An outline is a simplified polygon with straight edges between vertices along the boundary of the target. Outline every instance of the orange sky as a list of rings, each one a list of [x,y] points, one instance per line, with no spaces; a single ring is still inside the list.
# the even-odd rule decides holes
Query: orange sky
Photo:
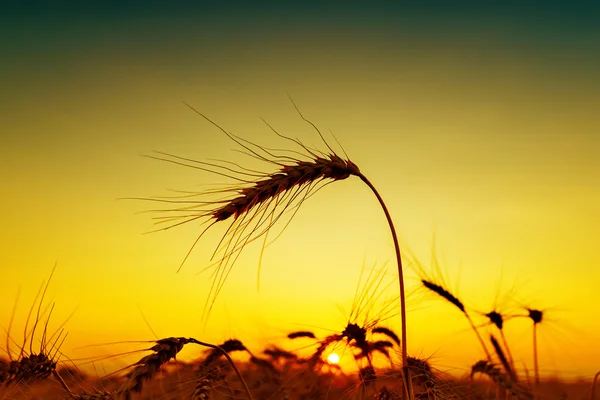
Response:
[[[0,108],[3,194],[1,198],[0,323],[6,329],[19,287],[20,297],[13,328],[18,342],[28,308],[55,262],[59,263],[46,300],[56,302],[51,325],[56,327],[76,309],[63,350],[72,359],[112,352],[112,347],[73,350],[89,344],[154,338],[140,312],[140,307],[158,336],[192,336],[217,343],[234,335],[256,350],[268,342],[280,342],[288,331],[311,328],[341,329],[355,291],[361,267],[388,266],[390,280],[394,282],[394,252],[386,221],[372,193],[356,177],[329,186],[307,201],[282,236],[264,252],[259,293],[255,287],[260,242],[249,246],[236,265],[205,328],[200,319],[210,282],[208,273],[201,274],[227,224],[219,224],[205,236],[179,274],[177,268],[200,230],[192,224],[166,232],[141,235],[152,228],[148,203],[117,198],[167,195],[169,189],[198,190],[198,185],[224,182],[215,176],[138,156],[158,150],[200,160],[219,158],[254,166],[254,162],[231,150],[235,144],[184,105],[186,101],[234,133],[272,147],[284,145],[258,118],[309,144],[323,147],[310,127],[302,122],[285,95],[289,92],[306,116],[325,131],[331,128],[353,160],[383,194],[402,241],[427,266],[434,235],[450,285],[468,305],[481,311],[491,307],[495,293],[516,287],[516,301],[548,311],[548,321],[541,326],[541,366],[545,374],[588,377],[595,372],[600,328],[594,316],[600,312],[598,239],[600,222],[600,131],[598,78],[593,66],[599,55],[588,46],[598,34],[563,36],[559,25],[547,42],[524,32],[514,33],[497,26],[441,30],[411,39],[410,30],[394,31],[392,22],[372,27],[339,23],[335,32],[317,20],[311,30],[299,23],[289,27],[277,24],[259,29],[260,18],[232,32],[215,24],[201,29],[185,19],[149,18],[115,20],[113,31],[102,25],[71,26],[52,40],[43,35],[55,28],[51,23],[34,29],[11,49],[13,56],[5,71]],[[408,271],[409,347],[412,354],[431,355],[437,368],[461,372],[483,356],[465,320],[452,307],[419,290],[416,273]],[[506,325],[515,356],[531,367],[530,325],[519,318]],[[388,324],[400,333],[399,321],[391,319]],[[387,297],[397,295],[397,286],[392,283]],[[506,301],[508,310],[517,310],[517,303]]]

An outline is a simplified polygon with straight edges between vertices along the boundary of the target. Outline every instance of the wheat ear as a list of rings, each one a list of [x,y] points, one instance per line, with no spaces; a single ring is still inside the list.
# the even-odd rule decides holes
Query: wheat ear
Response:
[[[463,303],[455,296],[446,289],[440,285],[434,283],[423,278],[421,281],[425,288],[437,294],[453,305],[460,310],[467,319],[471,327],[475,333],[486,355],[488,362],[492,362],[491,356],[477,328],[473,322]]]
[[[482,315],[487,317],[494,326],[499,330],[503,343],[505,349],[506,349],[508,361],[510,368],[514,371],[516,371],[514,365],[514,360],[503,329],[504,323],[504,318],[502,314],[494,310],[490,312]],[[516,376],[515,374],[515,378],[519,378]]]
[[[503,350],[496,338],[491,334],[490,339],[494,349],[501,363],[504,368],[510,379],[516,382],[518,381],[516,373],[512,367]]]
[[[215,254],[221,250],[225,253],[217,263],[219,267],[214,279],[209,295],[214,300],[243,248],[249,243],[266,234],[281,215],[294,201],[298,201],[296,210],[320,182],[328,183],[346,179],[351,176],[356,176],[366,184],[376,197],[383,210],[391,232],[396,255],[400,296],[400,312],[402,324],[402,361],[408,398],[413,399],[407,359],[407,336],[405,295],[402,260],[396,231],[389,211],[380,194],[370,180],[361,172],[356,164],[337,155],[325,140],[318,128],[303,115],[290,97],[291,101],[301,118],[315,129],[330,151],[329,155],[307,147],[298,140],[282,135],[269,125],[275,134],[299,146],[301,152],[291,150],[292,154],[300,154],[308,157],[308,161],[291,157],[289,151],[285,155],[257,145],[228,132],[199,111],[186,103],[192,110],[219,129],[228,137],[244,149],[247,155],[270,164],[278,166],[279,170],[275,173],[267,174],[241,167],[237,169],[231,167],[231,163],[224,165],[197,161],[160,152],[163,157],[154,157],[165,161],[211,172],[237,180],[242,185],[221,191],[211,191],[203,194],[234,194],[232,198],[216,201],[158,200],[176,203],[187,203],[187,206],[170,211],[180,215],[173,217],[167,217],[164,222],[177,221],[165,229],[207,217],[210,225],[199,235],[186,256],[184,262],[204,232],[217,222],[228,220],[232,221],[224,237],[217,247]],[[274,209],[281,209],[282,213],[277,213]],[[208,311],[212,308],[212,302]]]
[[[175,357],[183,348],[186,344],[191,343],[198,344],[221,352],[228,360],[244,387],[248,399],[253,400],[252,396],[244,380],[232,359],[222,347],[199,341],[193,338],[173,337],[158,340],[154,346],[149,349],[154,352],[135,363],[133,369],[126,375],[127,380],[117,392],[120,397],[124,397],[127,400],[131,398],[131,394],[141,392],[144,382],[152,378],[160,370],[162,366]]]

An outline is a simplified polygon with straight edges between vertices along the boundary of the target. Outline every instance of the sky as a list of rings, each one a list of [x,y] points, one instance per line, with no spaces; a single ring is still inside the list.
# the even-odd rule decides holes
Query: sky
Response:
[[[57,2],[50,4],[5,2],[0,10],[0,147],[2,154],[0,285],[0,325],[7,329],[16,302],[11,337],[20,344],[26,317],[38,290],[57,263],[44,304],[54,303],[49,329],[62,325],[69,334],[61,351],[74,360],[120,352],[124,346],[84,347],[103,343],[173,336],[190,336],[217,343],[234,336],[257,351],[270,342],[294,349],[284,336],[290,331],[312,329],[322,337],[345,326],[362,270],[385,268],[388,286],[381,298],[398,302],[397,275],[391,235],[382,211],[368,187],[354,177],[329,185],[306,201],[280,237],[264,250],[257,289],[260,242],[249,245],[233,268],[208,320],[201,319],[211,281],[210,257],[229,224],[216,224],[200,241],[180,272],[176,271],[202,228],[194,223],[153,234],[152,203],[122,198],[170,196],[173,190],[199,191],[225,180],[213,174],[142,157],[158,150],[196,160],[221,159],[272,170],[239,152],[236,144],[184,104],[190,104],[229,131],[267,147],[290,148],[259,119],[311,146],[327,150],[315,131],[301,119],[288,98],[288,93],[305,116],[321,129],[340,156],[343,152],[328,130],[380,192],[392,215],[406,260],[409,353],[429,357],[437,369],[460,375],[483,356],[461,313],[419,287],[418,263],[430,273],[432,248],[436,249],[445,283],[476,313],[497,305],[512,314],[523,314],[523,306],[544,309],[548,318],[540,325],[540,364],[543,376],[590,377],[595,373],[600,335],[598,282],[600,274],[597,246],[600,230],[600,98],[598,6],[554,2],[506,2],[490,5],[428,1],[413,6],[375,2],[368,6],[342,6],[337,3],[147,2]],[[514,356],[531,369],[531,322],[524,317],[507,322],[507,332]],[[397,315],[383,323],[401,332]],[[117,359],[106,370],[122,366]]]

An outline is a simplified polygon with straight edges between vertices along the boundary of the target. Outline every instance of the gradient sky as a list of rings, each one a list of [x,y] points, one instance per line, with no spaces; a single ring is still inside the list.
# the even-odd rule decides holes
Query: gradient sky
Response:
[[[283,235],[264,253],[260,293],[255,289],[260,245],[250,245],[236,265],[206,326],[200,319],[210,282],[208,272],[200,275],[226,226],[216,226],[201,242],[179,275],[175,272],[198,232],[197,225],[143,236],[153,227],[148,210],[152,204],[117,198],[167,195],[169,189],[198,190],[198,185],[223,182],[213,175],[141,157],[155,149],[195,159],[220,158],[252,165],[224,135],[184,105],[187,101],[230,131],[267,146],[285,146],[259,119],[263,117],[281,131],[323,148],[314,131],[301,121],[285,93],[289,93],[306,116],[325,131],[332,129],[352,159],[383,194],[403,242],[427,268],[434,237],[448,283],[469,306],[482,311],[492,306],[495,294],[514,290],[513,301],[500,302],[507,310],[519,313],[518,303],[547,310],[548,321],[541,325],[541,367],[545,375],[590,376],[597,370],[600,307],[598,238],[600,234],[600,33],[598,8],[555,2],[504,2],[502,7],[427,1],[411,7],[380,3],[353,9],[332,2],[270,5],[229,2],[112,2],[71,4],[63,1],[45,5],[6,5],[0,9],[0,147],[2,154],[0,285],[0,324],[7,328],[15,298],[21,290],[13,328],[17,341],[38,287],[58,262],[47,300],[56,302],[51,327],[55,328],[74,310],[63,351],[72,358],[119,352],[112,347],[73,350],[81,346],[123,340],[153,340],[140,309],[158,336],[192,336],[217,343],[234,335],[258,351],[266,342],[280,342],[288,331],[318,327],[341,330],[350,306],[362,267],[389,267],[390,296],[396,295],[393,247],[384,216],[371,192],[355,178],[329,186],[307,201]],[[437,368],[461,374],[482,356],[471,331],[456,310],[418,289],[417,273],[406,271],[409,293],[409,350],[429,357]],[[531,368],[530,324],[523,318],[506,325],[515,356]],[[398,319],[388,323],[400,332]]]

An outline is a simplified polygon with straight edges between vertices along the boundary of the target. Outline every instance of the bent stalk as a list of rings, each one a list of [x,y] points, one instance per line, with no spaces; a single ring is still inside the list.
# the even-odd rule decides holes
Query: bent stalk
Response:
[[[400,250],[396,232],[390,213],[381,196],[372,183],[361,173],[358,176],[373,192],[380,204],[384,212],[391,231],[395,249],[399,280],[400,300],[400,309],[402,328],[401,334],[402,362],[403,376],[405,380],[405,387],[406,393],[410,399],[414,398],[412,387],[412,383],[408,366],[407,343],[407,330],[406,315],[405,294],[403,273],[403,269]]]

